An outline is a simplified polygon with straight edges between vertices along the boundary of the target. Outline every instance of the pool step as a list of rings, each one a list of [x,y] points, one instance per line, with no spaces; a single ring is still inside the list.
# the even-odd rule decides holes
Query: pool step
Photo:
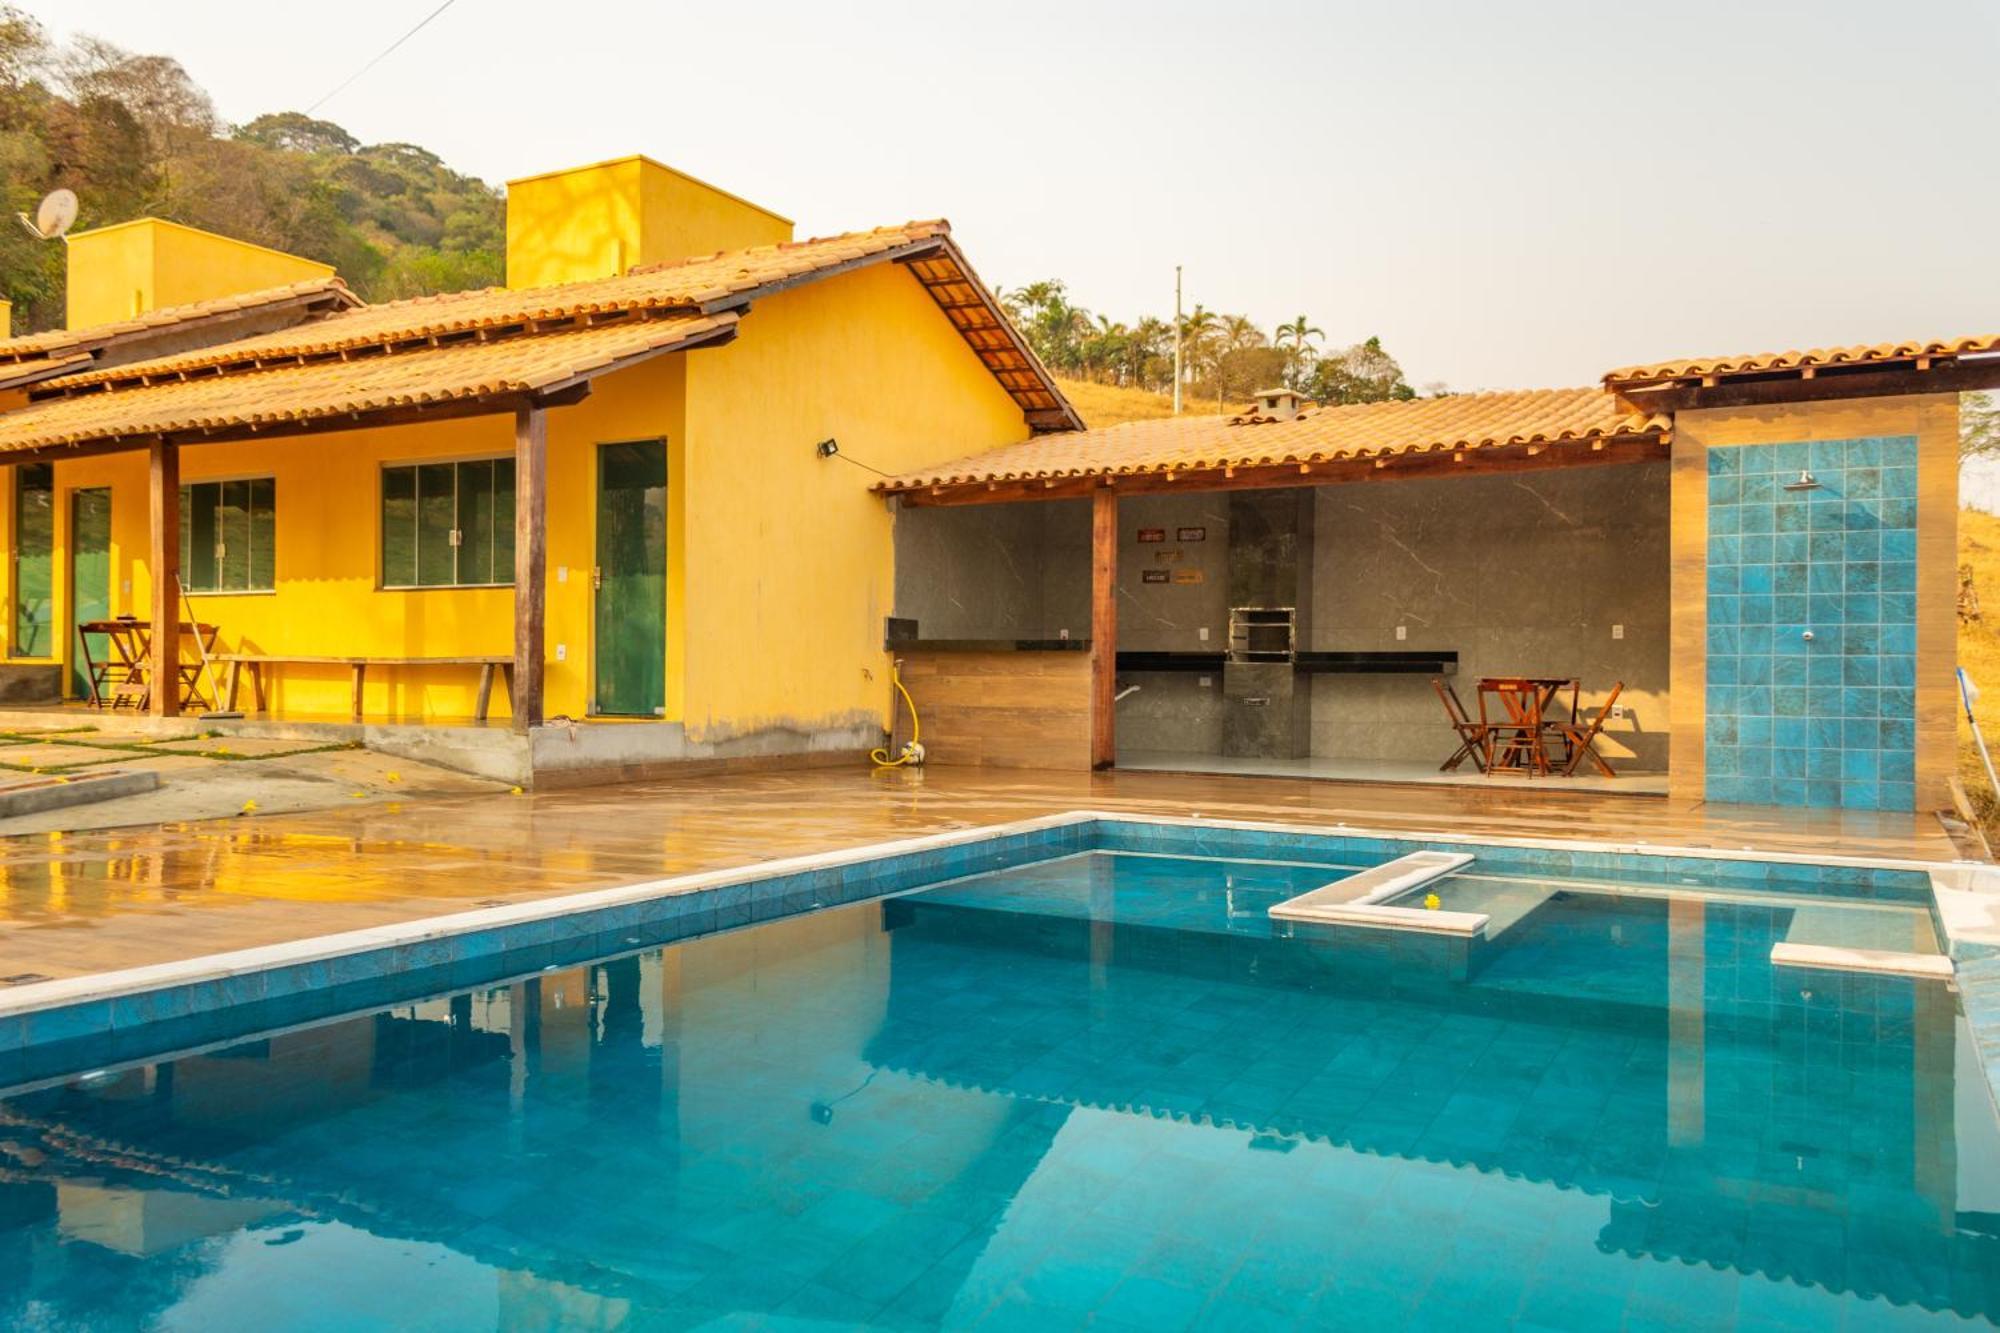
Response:
[[[1419,851],[1356,873],[1277,904],[1270,909],[1271,918],[1295,922],[1411,928],[1448,933],[1475,933],[1487,920],[1482,914],[1423,911],[1381,905],[1473,863],[1471,854]]]

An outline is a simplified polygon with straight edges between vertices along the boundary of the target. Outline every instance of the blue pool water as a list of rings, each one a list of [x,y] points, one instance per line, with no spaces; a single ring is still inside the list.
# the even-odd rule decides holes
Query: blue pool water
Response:
[[[1951,993],[1943,984],[1772,966],[1787,907],[1695,895],[1551,894],[1482,949],[1379,931],[1271,931],[1258,907],[1341,874],[1339,867],[1091,854],[798,917],[0,1098],[0,1326],[14,1328],[1107,1328],[1852,1328],[1990,1325],[2000,1314],[2000,1127]]]

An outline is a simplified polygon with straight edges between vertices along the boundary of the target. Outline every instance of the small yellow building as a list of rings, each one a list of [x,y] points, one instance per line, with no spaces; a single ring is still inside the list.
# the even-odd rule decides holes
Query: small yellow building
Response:
[[[863,749],[880,741],[890,701],[883,625],[892,608],[891,514],[870,483],[971,445],[1000,445],[1079,422],[966,262],[942,221],[794,242],[787,219],[639,156],[513,183],[508,200],[509,287],[364,306],[324,266],[150,219],[71,237],[70,331],[0,341],[0,451],[8,474],[0,537],[11,556],[1,629],[10,691],[85,697],[119,645],[82,627],[139,621],[135,643],[158,680],[196,656],[194,625],[213,626],[218,690],[271,717],[425,727],[425,753],[518,780],[575,769],[630,771],[682,759]],[[493,729],[427,727],[488,712],[521,734],[496,751]],[[535,728],[547,719],[652,725]],[[174,712],[176,691],[152,689],[151,711]]]

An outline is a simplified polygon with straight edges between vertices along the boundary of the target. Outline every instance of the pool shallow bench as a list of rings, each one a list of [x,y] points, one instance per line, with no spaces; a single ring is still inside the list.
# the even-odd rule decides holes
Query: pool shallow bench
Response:
[[[202,1045],[665,944],[682,939],[1088,850],[1268,861],[1327,861],[1371,867],[1420,851],[1476,856],[1480,871],[1497,874],[1603,877],[1661,885],[1819,894],[1932,906],[1933,884],[1970,893],[1980,889],[1970,865],[1846,861],[1587,842],[1545,844],[1268,823],[1143,817],[1083,811],[557,897],[130,970],[0,989],[0,1086]]]

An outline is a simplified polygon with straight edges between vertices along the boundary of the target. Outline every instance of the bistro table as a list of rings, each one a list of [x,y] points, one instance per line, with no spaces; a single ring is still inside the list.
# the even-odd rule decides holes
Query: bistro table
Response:
[[[152,687],[151,624],[135,617],[123,616],[111,619],[81,622],[76,629],[92,706],[112,709],[129,705],[141,710],[148,706]],[[210,623],[180,622],[179,629],[181,637],[196,636],[198,653],[196,661],[181,660],[176,666],[176,684],[182,709],[214,705],[203,696],[201,652],[212,657],[220,627]],[[104,640],[102,658],[92,652],[91,639],[94,634]]]
[[[1550,754],[1549,738],[1552,731],[1563,750],[1560,766],[1567,772],[1575,728],[1580,684],[1576,678],[1488,677],[1478,680],[1480,722],[1488,737],[1487,773],[1523,773],[1529,776],[1549,776],[1559,767]],[[1566,714],[1560,699],[1565,689],[1570,693]]]

